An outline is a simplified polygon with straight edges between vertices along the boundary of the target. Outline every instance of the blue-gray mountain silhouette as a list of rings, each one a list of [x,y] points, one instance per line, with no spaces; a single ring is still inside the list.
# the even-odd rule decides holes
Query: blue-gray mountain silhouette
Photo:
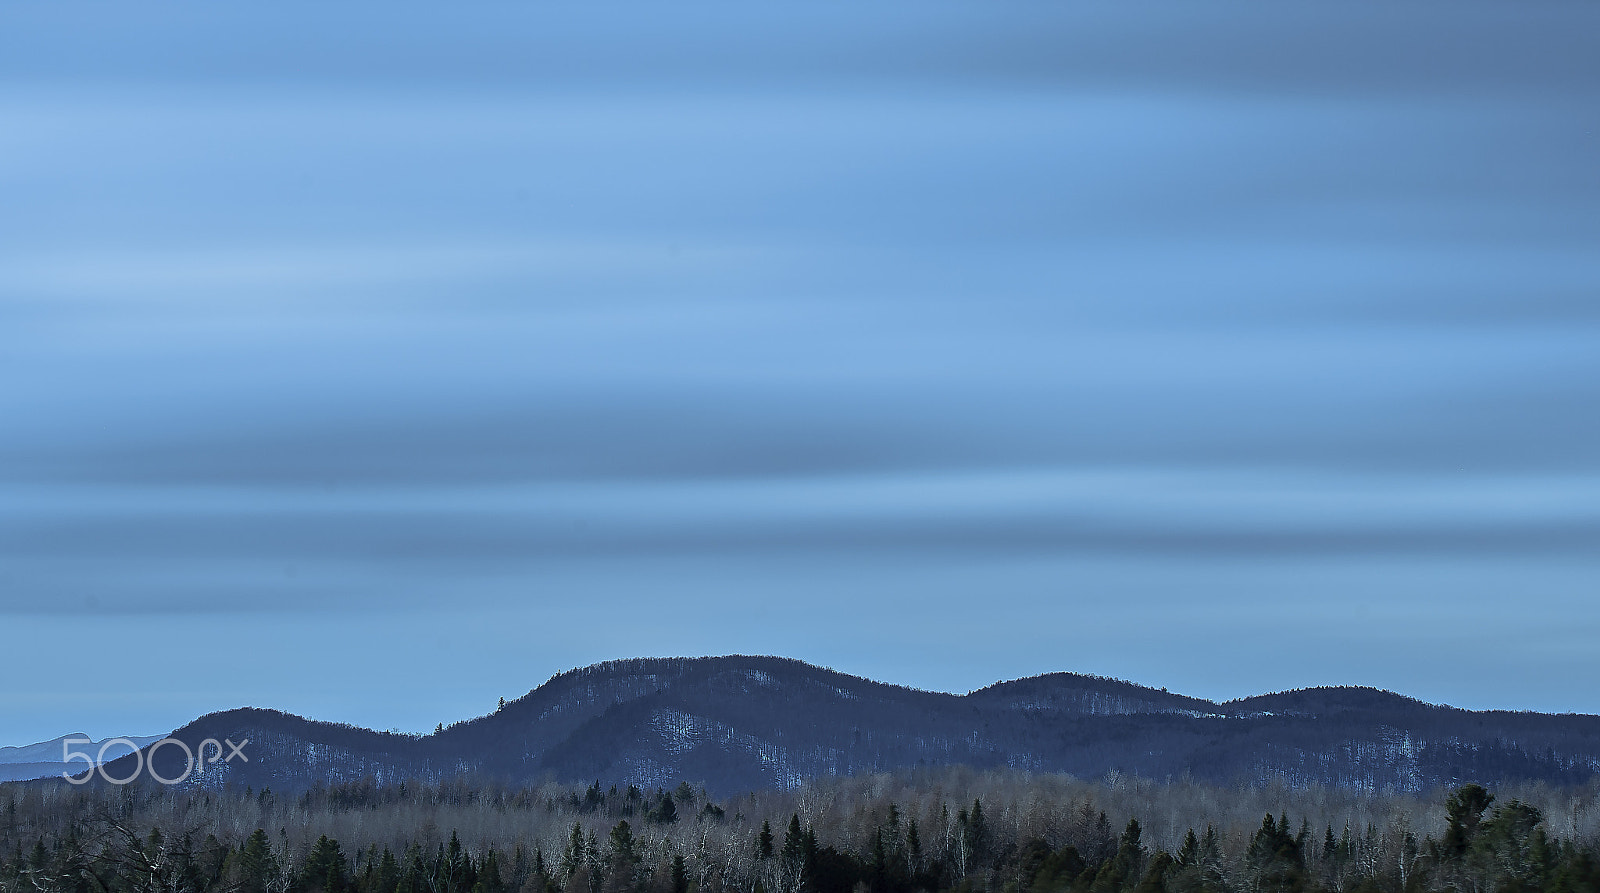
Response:
[[[1112,771],[1162,779],[1186,776],[1225,784],[1271,778],[1380,791],[1527,780],[1582,784],[1600,770],[1600,716],[1455,710],[1368,688],[1315,688],[1216,703],[1111,679],[1060,673],[1004,682],[961,696],[883,684],[781,657],[623,659],[565,672],[495,712],[419,737],[307,720],[271,710],[241,709],[204,716],[173,734],[193,747],[207,738],[249,741],[244,760],[207,762],[186,784],[247,784],[287,790],[359,780],[436,782],[459,776],[512,785],[548,780],[667,786],[686,780],[717,793],[798,785],[809,779],[956,764],[1063,772],[1094,778]],[[182,749],[168,745],[152,757],[158,773],[172,778],[184,770]],[[113,775],[127,776],[132,756],[107,767]]]

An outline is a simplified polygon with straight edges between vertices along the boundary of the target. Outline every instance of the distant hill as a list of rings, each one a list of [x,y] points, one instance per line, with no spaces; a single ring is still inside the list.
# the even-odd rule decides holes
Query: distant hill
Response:
[[[1279,777],[1296,784],[1328,784],[1357,789],[1415,791],[1438,785],[1536,780],[1559,784],[1583,783],[1600,771],[1600,716],[1459,711],[1368,688],[1320,688],[1258,696],[1220,704],[1106,678],[1060,673],[1004,682],[961,696],[887,685],[781,657],[732,657],[617,660],[560,674],[502,709],[422,737],[310,721],[272,710],[241,709],[204,716],[172,734],[193,746],[207,738],[249,741],[244,760],[210,762],[185,783],[207,785],[229,782],[286,790],[372,777],[381,782],[469,777],[518,784],[548,779],[667,786],[686,780],[724,794],[751,789],[792,787],[811,778],[955,764],[1065,772],[1092,778],[1114,771],[1158,778],[1189,776],[1223,783]],[[159,774],[172,778],[183,770],[183,753],[168,745],[154,756]],[[118,777],[132,769],[131,756],[107,767]]]
[[[71,763],[62,762],[64,742],[75,741],[69,747],[72,752],[84,753],[98,760],[103,747],[106,762],[130,754],[133,749],[142,748],[160,739],[163,736],[135,736],[125,739],[134,743],[132,748],[115,738],[92,741],[84,733],[74,733],[43,742],[20,746],[0,747],[0,781],[27,780],[60,776],[67,771],[81,770],[85,765],[82,759],[74,758]]]

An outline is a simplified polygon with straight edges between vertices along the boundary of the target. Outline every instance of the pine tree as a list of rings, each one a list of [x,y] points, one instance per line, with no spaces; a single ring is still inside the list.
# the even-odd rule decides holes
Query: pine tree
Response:
[[[1458,860],[1464,856],[1481,821],[1483,814],[1494,801],[1495,797],[1480,785],[1468,784],[1455,791],[1446,803],[1447,825],[1442,845],[1446,857]]]
[[[963,827],[963,842],[968,855],[968,860],[974,865],[982,865],[987,857],[990,841],[990,830],[983,813],[981,802],[975,799],[970,813],[963,811],[960,815],[966,817]]]
[[[391,850],[386,846],[374,872],[370,893],[396,893],[400,876],[400,866]]]
[[[474,893],[505,893],[506,887],[500,868],[498,855],[494,849],[490,848],[485,855],[481,867],[477,872],[477,877],[473,887]]]
[[[586,862],[586,852],[581,823],[575,822],[572,829],[567,846],[563,852],[559,865],[559,872],[562,877],[570,879]]]
[[[301,884],[305,887],[330,893],[342,893],[346,886],[346,859],[338,843],[323,834],[313,846],[301,873]]]
[[[805,879],[807,868],[807,853],[808,849],[805,832],[802,828],[797,814],[793,814],[784,840],[778,865],[778,893],[799,893]]]
[[[1149,864],[1133,893],[1166,893],[1168,876],[1176,870],[1176,864],[1172,856],[1164,851],[1158,850],[1149,860]]]
[[[608,839],[610,850],[610,856],[613,862],[625,863],[631,868],[638,860],[631,828],[626,819],[617,823],[610,832]]]
[[[235,858],[235,879],[239,886],[239,893],[266,893],[270,884],[277,877],[279,868],[271,850],[269,838],[263,829],[258,828],[247,840]]]
[[[678,821],[677,810],[672,796],[660,790],[660,796],[653,817],[655,821],[661,824],[669,824]]]
[[[757,855],[758,859],[763,860],[771,859],[774,853],[773,845],[774,837],[769,822],[764,820],[758,838]]]
[[[868,887],[875,893],[882,893],[886,885],[887,855],[884,843],[884,831],[881,827],[874,830],[868,869]]]
[[[1246,865],[1254,875],[1258,888],[1289,891],[1303,889],[1307,883],[1303,846],[1310,838],[1309,828],[1304,826],[1298,835],[1291,835],[1286,814],[1275,821],[1269,812],[1264,818],[1262,826],[1253,837],[1246,853]]]
[[[1190,827],[1179,849],[1176,859],[1177,864],[1182,867],[1197,866],[1200,862],[1200,844],[1194,830]]]
[[[803,858],[803,834],[798,815],[793,814],[783,843],[782,856],[786,860]]]
[[[467,893],[473,889],[474,881],[470,859],[464,852],[456,831],[452,830],[443,861],[443,871],[445,878],[445,893]]]

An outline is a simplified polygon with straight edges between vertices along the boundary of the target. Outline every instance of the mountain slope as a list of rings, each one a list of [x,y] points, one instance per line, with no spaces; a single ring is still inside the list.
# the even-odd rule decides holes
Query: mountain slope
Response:
[[[1600,772],[1600,717],[1469,711],[1431,705],[1374,689],[1329,688],[1272,694],[1218,704],[1116,680],[1062,673],[1004,682],[961,696],[890,686],[781,657],[734,657],[619,660],[563,673],[497,711],[425,736],[401,735],[315,722],[267,710],[235,710],[203,717],[173,734],[193,748],[206,738],[247,744],[240,759],[223,761],[216,746],[205,749],[208,760],[186,784],[242,783],[284,789],[359,779],[436,781],[461,775],[519,784],[547,779],[666,786],[686,779],[722,793],[799,784],[807,779],[935,765],[1000,766],[1098,776],[1112,770],[1159,778],[1183,775],[1223,782],[1281,777],[1295,783],[1323,783],[1368,790],[1418,790],[1436,785],[1532,779],[1576,784]],[[168,745],[153,757],[159,774],[173,778],[184,769],[182,750]],[[133,757],[109,769],[126,776]]]
[[[110,761],[159,740],[161,736],[137,736],[93,741],[84,733],[72,733],[48,741],[22,746],[0,747],[0,781],[27,780],[61,776],[66,772],[80,770],[86,765],[82,758],[74,756],[70,763],[62,761],[64,754],[84,754],[97,762]],[[131,747],[122,741],[134,742]]]

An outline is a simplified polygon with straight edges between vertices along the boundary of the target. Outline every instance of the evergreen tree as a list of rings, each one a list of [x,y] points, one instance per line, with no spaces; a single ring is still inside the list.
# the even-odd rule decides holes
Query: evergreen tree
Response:
[[[1148,861],[1148,865],[1137,887],[1134,888],[1134,893],[1167,893],[1169,873],[1174,873],[1176,866],[1174,858],[1164,851],[1158,851]]]
[[[581,823],[575,822],[571,831],[567,845],[563,852],[559,865],[560,876],[569,880],[578,870],[586,864],[586,851]]]
[[[637,862],[639,857],[636,851],[635,844],[630,825],[626,820],[621,820],[614,826],[608,837],[609,857],[614,864],[624,864],[631,869]]]
[[[370,890],[366,893],[397,893],[401,872],[399,863],[390,849],[386,846],[373,872]]]
[[[422,893],[424,886],[423,878],[426,873],[420,844],[412,843],[407,849],[404,855],[400,860],[400,875],[396,887],[396,893]]]
[[[882,893],[886,889],[887,859],[887,854],[884,842],[885,831],[881,828],[876,828],[873,833],[871,849],[868,867],[868,887],[874,893]]]
[[[807,866],[807,846],[805,833],[802,828],[797,814],[793,814],[785,837],[778,866],[780,886],[779,893],[798,893],[803,883]]]
[[[1269,813],[1265,816],[1262,826],[1252,838],[1246,857],[1246,863],[1259,889],[1293,891],[1304,890],[1308,883],[1302,849],[1303,843],[1309,839],[1309,830],[1303,830],[1299,836],[1288,833],[1288,821],[1286,816],[1276,822]]]
[[[1176,856],[1176,862],[1181,867],[1198,866],[1200,862],[1200,843],[1194,831],[1191,827],[1187,832]]]
[[[630,825],[625,819],[615,824],[608,837],[608,848],[606,869],[601,888],[604,893],[631,893],[637,889],[637,866],[640,859]]]
[[[1495,799],[1487,790],[1477,784],[1468,784],[1455,791],[1446,803],[1447,823],[1446,830],[1442,843],[1445,857],[1458,860],[1465,856],[1485,812]]]
[[[669,824],[678,821],[677,810],[672,796],[662,791],[659,798],[657,806],[652,817],[655,821],[661,824]]]
[[[1142,841],[1142,830],[1137,820],[1131,819],[1118,841],[1117,850],[1113,857],[1102,864],[1101,870],[1097,872],[1091,888],[1092,893],[1118,893],[1134,885],[1143,876],[1146,854]]]
[[[498,855],[494,849],[490,848],[485,854],[481,865],[476,872],[476,878],[472,888],[473,893],[505,893],[506,885],[501,872]]]
[[[1100,811],[1095,820],[1091,839],[1086,842],[1085,856],[1092,863],[1096,863],[1106,860],[1115,854],[1117,843],[1117,838],[1113,831],[1105,811]]]
[[[303,889],[328,893],[343,893],[346,887],[347,867],[346,859],[337,841],[322,835],[313,846],[301,871],[300,885]]]
[[[1533,893],[1544,889],[1546,880],[1553,871],[1555,854],[1542,827],[1543,817],[1539,810],[1517,800],[1496,809],[1492,817],[1477,826],[1477,833],[1469,850],[1468,860],[1475,875],[1493,879],[1494,889],[1508,893]]]
[[[989,854],[990,830],[979,800],[975,799],[965,827],[964,833],[970,860],[977,865],[983,864]]]
[[[768,821],[764,820],[757,840],[757,857],[761,860],[771,859],[774,853],[773,845],[774,837]]]
[[[279,870],[271,849],[269,838],[263,829],[258,828],[247,840],[235,858],[234,880],[239,886],[239,893],[267,893],[269,886],[277,877]]]

